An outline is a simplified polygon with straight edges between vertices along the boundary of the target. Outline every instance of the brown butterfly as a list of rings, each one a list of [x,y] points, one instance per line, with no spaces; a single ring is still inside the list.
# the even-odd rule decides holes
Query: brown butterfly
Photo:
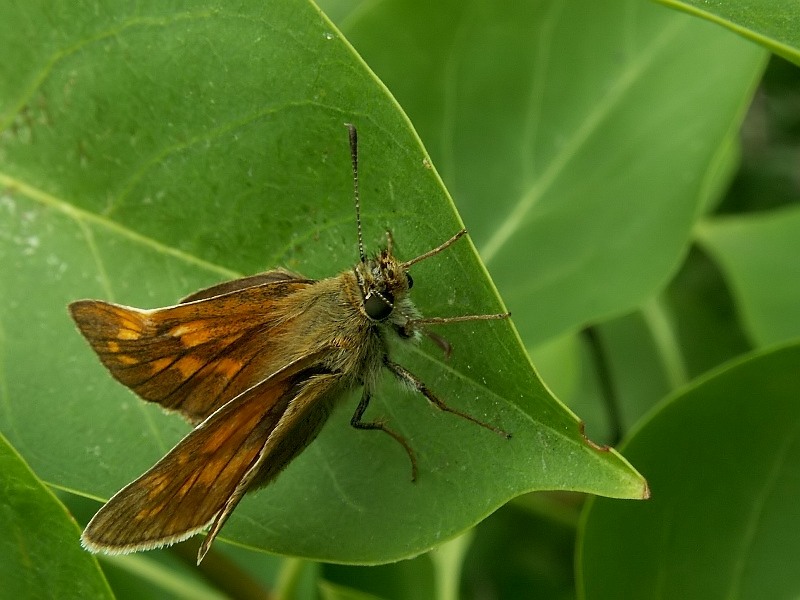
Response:
[[[347,123],[352,161],[360,259],[353,269],[317,282],[283,268],[219,284],[187,296],[178,305],[147,311],[94,300],[76,301],[69,306],[74,321],[112,375],[142,398],[179,413],[197,426],[147,472],[113,496],[95,515],[82,534],[82,545],[93,552],[124,553],[164,546],[187,538],[212,525],[197,555],[200,563],[218,532],[245,493],[272,481],[316,436],[344,391],[363,385],[363,394],[351,421],[353,428],[386,432],[404,448],[411,461],[412,479],[417,479],[417,461],[408,441],[381,422],[362,420],[382,368],[388,369],[396,378],[420,392],[439,409],[453,413],[509,438],[505,432],[443,403],[422,381],[390,358],[386,338],[393,335],[405,340],[418,341],[424,332],[449,355],[449,344],[425,328],[430,325],[507,318],[509,313],[423,319],[407,295],[414,282],[407,270],[418,262],[442,252],[466,233],[463,229],[439,247],[402,263],[393,254],[390,234],[387,247],[371,259],[364,254],[358,187],[357,133],[354,126]]]

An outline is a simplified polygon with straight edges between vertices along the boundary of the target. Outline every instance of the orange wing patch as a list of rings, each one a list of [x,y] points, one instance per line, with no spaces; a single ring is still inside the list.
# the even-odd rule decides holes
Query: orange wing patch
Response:
[[[183,323],[170,330],[169,334],[179,339],[182,345],[186,348],[190,348],[208,343],[213,340],[211,336],[213,331],[208,329],[203,321],[196,321],[191,323]]]
[[[170,544],[190,536],[209,523],[223,507],[247,471],[256,461],[270,434],[296,392],[296,387],[305,377],[304,373],[281,372],[256,386],[227,404],[196,428],[145,474],[121,490],[96,514],[82,535],[83,545],[91,550],[112,553],[127,552]]]
[[[146,400],[157,403],[170,410],[175,410],[194,423],[198,423],[227,402],[285,365],[287,358],[279,347],[280,334],[286,327],[287,297],[314,283],[306,280],[280,279],[259,285],[163,309],[143,310],[91,300],[74,302],[70,307],[73,318],[104,364],[115,378]]]

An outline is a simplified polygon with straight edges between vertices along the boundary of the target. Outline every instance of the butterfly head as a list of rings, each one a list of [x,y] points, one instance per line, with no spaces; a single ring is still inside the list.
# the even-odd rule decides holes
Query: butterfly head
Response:
[[[365,315],[372,321],[384,321],[390,317],[397,303],[403,299],[413,285],[413,280],[408,272],[389,250],[383,250],[373,258],[367,258],[358,263],[355,268],[355,274],[362,296],[362,308]]]

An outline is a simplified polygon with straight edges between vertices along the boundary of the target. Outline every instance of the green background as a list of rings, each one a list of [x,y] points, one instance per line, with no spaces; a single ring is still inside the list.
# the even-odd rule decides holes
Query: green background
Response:
[[[797,147],[797,67],[770,57],[764,47],[796,62],[798,6],[668,3],[689,13],[638,1],[424,2],[323,2],[325,14],[309,2],[20,3],[0,1],[0,34],[8,60],[0,64],[0,430],[8,441],[3,481],[4,556],[19,593],[45,597],[121,597],[257,597],[267,589],[297,598],[614,597],[794,597],[796,496],[798,282]],[[357,397],[346,396],[320,437],[273,485],[243,501],[199,571],[191,565],[197,540],[158,552],[95,560],[77,545],[78,530],[59,501],[84,523],[102,501],[159,459],[189,428],[112,381],[68,320],[67,303],[88,296],[147,308],[167,305],[201,286],[281,265],[320,279],[350,268],[357,257],[345,121],[359,126],[364,241],[374,251],[390,228],[402,259],[424,252],[466,225],[471,239],[414,268],[414,302],[430,317],[511,309],[512,321],[455,325],[441,331],[455,348],[449,361],[430,342],[392,353],[449,403],[513,432],[509,441],[427,406],[386,377],[370,410],[407,436],[419,457],[420,481],[409,483],[407,457],[389,437],[354,431],[347,425]],[[622,444],[624,456],[586,443],[578,418],[596,443]],[[589,503],[579,520],[583,497],[574,491],[609,496]],[[620,501],[645,495],[644,475],[654,496],[647,502]],[[59,524],[40,536],[44,514]],[[263,550],[325,561],[273,557]]]

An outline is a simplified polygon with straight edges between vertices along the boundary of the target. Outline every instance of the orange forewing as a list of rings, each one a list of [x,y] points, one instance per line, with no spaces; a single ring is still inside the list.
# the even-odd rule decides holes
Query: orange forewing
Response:
[[[194,423],[200,422],[230,400],[284,366],[286,360],[271,350],[271,341],[287,324],[285,317],[290,305],[285,298],[312,284],[310,280],[290,279],[288,272],[278,271],[286,278],[239,289],[228,284],[225,293],[161,309],[144,310],[93,300],[78,301],[70,305],[71,315],[101,360],[115,378],[146,400],[155,402],[170,410],[175,410]],[[219,285],[204,291],[211,294]],[[255,278],[244,278],[248,284]]]
[[[321,386],[316,386],[309,395],[308,377],[317,377],[315,364],[320,356],[312,355],[296,362],[246,391],[221,408],[192,431],[152,468],[119,492],[95,515],[82,536],[83,545],[94,551],[123,552],[153,548],[185,539],[203,528],[218,515],[213,535],[256,478],[258,469],[280,444],[281,436],[273,436],[274,431],[296,426],[298,416],[306,414],[295,405],[309,406],[319,395]],[[287,461],[273,469],[276,475]],[[291,456],[301,451],[305,441]],[[333,379],[338,376],[322,375]],[[207,544],[214,538],[210,535]]]

